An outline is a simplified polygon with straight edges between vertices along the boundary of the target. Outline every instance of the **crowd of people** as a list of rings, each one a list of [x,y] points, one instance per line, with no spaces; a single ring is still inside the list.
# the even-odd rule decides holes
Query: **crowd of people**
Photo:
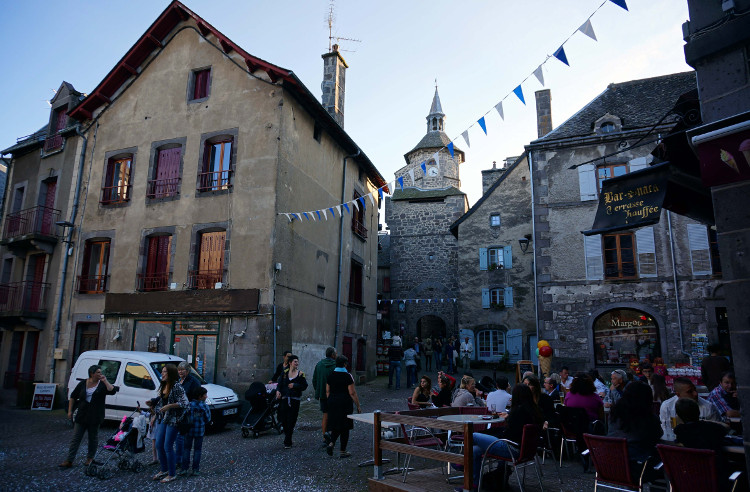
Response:
[[[474,350],[473,343],[469,337],[465,337],[460,343],[456,337],[427,337],[420,341],[419,337],[414,337],[413,342],[404,348],[403,342],[400,336],[394,336],[388,349],[389,369],[389,380],[388,389],[393,388],[395,375],[395,390],[400,389],[401,381],[402,363],[406,370],[406,387],[411,388],[417,384],[417,375],[420,370],[431,371],[434,357],[435,369],[440,372],[445,365],[446,374],[457,374],[459,365],[465,370],[469,370]]]

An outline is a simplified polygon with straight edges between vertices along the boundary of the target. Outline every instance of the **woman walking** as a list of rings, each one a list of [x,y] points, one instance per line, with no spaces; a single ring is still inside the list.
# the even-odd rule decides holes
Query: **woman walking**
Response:
[[[178,383],[179,377],[177,367],[172,364],[167,364],[162,368],[161,381],[156,398],[152,399],[149,403],[160,418],[160,422],[157,428],[156,441],[156,447],[160,465],[160,471],[154,476],[152,480],[160,480],[162,484],[176,480],[176,460],[175,443],[178,433],[178,423],[189,404],[188,399],[182,386]]]
[[[77,411],[74,424],[74,435],[69,448],[67,459],[60,464],[60,468],[68,468],[72,467],[84,433],[88,432],[88,445],[86,466],[92,463],[97,450],[99,425],[104,421],[106,395],[114,395],[117,390],[107,379],[103,374],[99,365],[91,365],[88,370],[88,378],[80,382],[72,392],[68,408],[68,419],[73,420],[73,408],[77,403]]]
[[[285,435],[284,444],[284,449],[289,449],[293,446],[292,437],[299,411],[301,394],[307,389],[308,385],[304,373],[299,370],[299,358],[295,355],[288,355],[289,366],[280,377],[278,383],[276,397],[281,400],[279,411]],[[329,408],[329,431],[330,429],[330,410]]]
[[[361,414],[361,409],[353,378],[346,370],[348,358],[344,356],[338,356],[336,360],[336,367],[327,379],[326,392],[328,403],[328,428],[331,433],[331,441],[327,444],[327,455],[332,456],[336,441],[340,436],[340,459],[350,456],[347,447],[350,431],[353,427],[353,421],[346,416],[353,414],[353,404],[356,404],[357,412]]]

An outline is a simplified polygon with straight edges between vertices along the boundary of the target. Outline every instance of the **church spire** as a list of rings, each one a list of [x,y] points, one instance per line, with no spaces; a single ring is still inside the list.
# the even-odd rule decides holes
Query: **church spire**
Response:
[[[430,110],[430,112],[427,117],[427,132],[436,131],[444,131],[445,114],[443,112],[438,92],[437,82],[436,80],[435,92]]]

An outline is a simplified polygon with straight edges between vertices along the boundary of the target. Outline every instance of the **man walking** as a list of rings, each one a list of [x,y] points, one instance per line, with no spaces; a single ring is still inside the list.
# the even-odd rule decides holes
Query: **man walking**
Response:
[[[464,370],[470,370],[470,361],[472,357],[473,351],[473,344],[468,335],[461,344],[461,357],[463,362],[462,366]]]
[[[328,347],[325,352],[326,357],[319,361],[315,368],[313,376],[313,386],[316,399],[320,401],[320,409],[322,413],[322,431],[324,439],[324,446],[327,446],[330,440],[330,435],[327,431],[328,411],[328,405],[326,393],[326,386],[328,377],[334,370],[337,353],[334,347]]]
[[[389,381],[388,388],[391,389],[393,385],[393,381],[394,371],[396,378],[396,390],[400,389],[401,361],[403,358],[403,351],[401,345],[401,338],[397,336],[393,337],[391,346],[388,351],[388,356],[390,364],[389,369]]]
[[[432,338],[428,336],[423,342],[423,349],[424,353],[425,367],[426,371],[432,371],[432,361],[433,351]]]

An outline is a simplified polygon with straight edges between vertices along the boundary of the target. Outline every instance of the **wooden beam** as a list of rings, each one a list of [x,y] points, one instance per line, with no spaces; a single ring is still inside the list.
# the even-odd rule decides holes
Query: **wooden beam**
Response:
[[[246,58],[245,60],[246,66],[247,64],[248,70],[252,73],[256,71],[258,67],[250,58]]]
[[[200,22],[196,25],[198,25],[199,30],[203,36],[206,36],[211,32],[209,28],[205,24],[205,23]]]
[[[234,50],[233,49],[232,45],[223,39],[220,39],[220,43],[224,52],[227,54]]]
[[[190,15],[180,6],[175,6],[175,10],[178,14],[182,21],[187,21],[190,17]]]
[[[146,35],[146,39],[147,39],[152,42],[152,43],[158,47],[163,47],[163,43],[150,33],[147,33]]]
[[[381,442],[380,449],[394,451],[398,453],[402,453],[443,462],[448,462],[456,464],[465,464],[465,457],[459,454],[427,448],[420,447],[407,444],[402,444],[386,440]],[[472,455],[470,451],[468,455]]]
[[[136,69],[128,64],[124,62],[121,62],[121,67],[133,75],[135,75],[138,73]]]
[[[105,103],[109,103],[111,102],[110,98],[104,95],[99,92],[96,92],[91,96]]]

